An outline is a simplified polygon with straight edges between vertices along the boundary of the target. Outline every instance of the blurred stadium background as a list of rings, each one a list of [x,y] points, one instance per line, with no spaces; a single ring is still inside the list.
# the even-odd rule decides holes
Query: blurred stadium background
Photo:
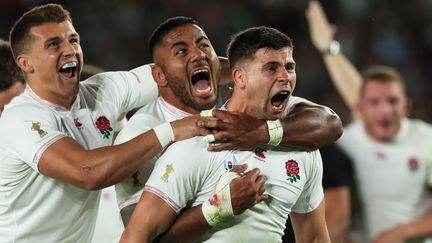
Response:
[[[286,33],[294,39],[295,46],[294,57],[297,63],[297,86],[295,94],[332,107],[342,118],[345,124],[350,120],[349,111],[342,101],[329,79],[320,55],[311,44],[307,25],[304,15],[308,0],[209,0],[205,1],[191,0],[115,0],[63,1],[55,1],[62,4],[71,12],[75,27],[80,34],[86,63],[97,65],[107,70],[126,70],[151,61],[147,48],[147,40],[152,30],[161,22],[170,17],[180,15],[193,17],[201,23],[219,55],[225,55],[225,48],[232,34],[247,27],[265,25],[277,28]],[[336,38],[342,45],[342,50],[355,65],[361,69],[374,64],[384,64],[393,66],[400,70],[407,83],[408,94],[412,98],[413,108],[410,116],[420,118],[432,123],[432,99],[428,96],[432,89],[432,4],[432,0],[393,1],[389,0],[325,0],[321,2],[331,22],[338,26]],[[0,0],[0,38],[7,39],[9,30],[16,19],[25,11],[35,5],[47,3],[49,1],[31,0]]]

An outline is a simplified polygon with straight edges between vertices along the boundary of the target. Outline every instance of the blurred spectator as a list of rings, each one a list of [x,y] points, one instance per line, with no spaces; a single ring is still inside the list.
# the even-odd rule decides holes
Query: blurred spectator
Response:
[[[357,110],[362,120],[354,122],[346,127],[344,134],[338,143],[352,159],[354,166],[363,214],[363,229],[358,229],[352,237],[359,242],[390,243],[402,243],[408,240],[417,240],[421,242],[432,235],[432,195],[428,189],[432,187],[432,126],[420,120],[406,118],[410,107],[406,94],[404,81],[399,72],[389,66],[375,66],[366,70],[362,77],[357,70],[344,55],[340,53],[337,43],[333,40],[335,29],[328,22],[320,4],[316,1],[311,1],[307,14],[311,32],[312,41],[323,56],[324,62],[336,87],[352,111]]]
[[[9,43],[1,39],[0,40],[0,118],[3,111],[5,105],[9,103],[14,97],[22,93],[25,86],[25,81],[23,73],[15,63]]]

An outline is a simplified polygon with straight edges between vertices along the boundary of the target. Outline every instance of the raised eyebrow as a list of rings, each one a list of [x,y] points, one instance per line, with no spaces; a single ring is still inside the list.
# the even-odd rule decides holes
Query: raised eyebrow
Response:
[[[69,36],[75,38],[80,38],[80,35],[78,33],[74,33]]]
[[[178,46],[186,46],[187,44],[185,42],[181,41],[177,42],[176,42],[171,45],[170,49],[172,49]]]
[[[197,44],[201,42],[202,40],[206,40],[209,41],[209,40],[206,36],[202,36],[198,38],[195,42]]]

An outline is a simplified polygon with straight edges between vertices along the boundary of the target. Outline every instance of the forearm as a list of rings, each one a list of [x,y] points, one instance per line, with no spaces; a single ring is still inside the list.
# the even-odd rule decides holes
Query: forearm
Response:
[[[340,94],[349,108],[354,111],[359,97],[361,86],[362,80],[361,75],[358,71],[353,65],[343,54],[339,53],[334,55],[330,54],[323,54],[324,62],[330,75],[332,81]]]
[[[118,145],[104,147],[92,150],[86,150],[79,144],[71,138],[63,138],[51,145],[43,154],[38,165],[41,173],[45,175],[71,183],[79,187],[90,190],[94,190],[106,187],[117,183],[134,172],[145,162],[160,152],[162,148],[152,129],[126,143]]]
[[[282,120],[283,128],[283,138],[281,144],[285,146],[295,147],[303,149],[316,149],[334,142],[342,135],[342,124],[340,118],[332,111],[328,108],[321,106],[317,106],[315,107],[310,107],[302,109],[295,109],[291,112]]]
[[[157,238],[157,242],[164,243],[170,243],[177,242],[175,243],[188,242],[192,242],[199,239],[209,231],[211,227],[207,222],[204,217],[201,210],[201,204],[192,208],[187,209],[179,216],[175,222],[168,231],[161,236]]]
[[[404,239],[408,240],[410,239],[414,239],[427,237],[431,237],[432,235],[432,210],[429,210],[424,216],[420,218],[405,224],[399,225],[396,229],[401,232],[405,235]]]

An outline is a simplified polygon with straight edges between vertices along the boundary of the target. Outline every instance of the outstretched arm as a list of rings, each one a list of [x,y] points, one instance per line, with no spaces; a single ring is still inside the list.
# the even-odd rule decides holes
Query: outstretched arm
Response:
[[[362,79],[360,73],[346,57],[340,52],[330,47],[335,44],[334,41],[335,27],[330,24],[326,16],[320,3],[315,0],[311,0],[306,11],[306,16],[310,31],[311,40],[313,44],[322,55],[325,64],[333,82],[339,92],[347,105],[351,110],[355,118],[359,116],[356,113],[356,103],[357,103],[361,87]]]
[[[293,109],[282,119],[283,131],[283,137],[281,143],[284,146],[295,147],[308,150],[313,150],[336,141],[342,135],[342,124],[337,114],[327,107],[316,104],[307,100],[302,99],[302,101],[294,105]],[[260,144],[267,144],[270,138],[266,121],[255,118],[242,113],[232,113],[227,111],[217,110],[213,110],[213,116],[218,119],[210,119],[198,123],[198,125],[214,130],[214,136],[217,141],[223,142],[214,146],[210,146],[208,150],[215,151],[234,148],[245,149],[250,149]]]

